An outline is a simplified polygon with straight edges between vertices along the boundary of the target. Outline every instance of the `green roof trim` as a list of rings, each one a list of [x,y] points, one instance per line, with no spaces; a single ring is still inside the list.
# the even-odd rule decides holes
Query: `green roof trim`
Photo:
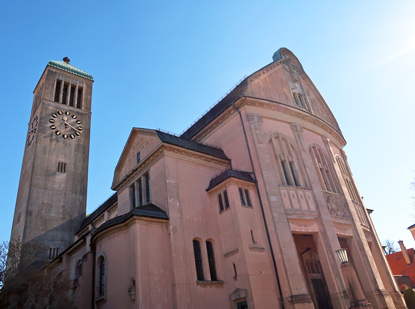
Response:
[[[79,69],[68,63],[61,61],[55,61],[51,60],[48,64],[49,66],[60,69],[67,72],[77,75],[90,80],[93,80],[93,76]]]

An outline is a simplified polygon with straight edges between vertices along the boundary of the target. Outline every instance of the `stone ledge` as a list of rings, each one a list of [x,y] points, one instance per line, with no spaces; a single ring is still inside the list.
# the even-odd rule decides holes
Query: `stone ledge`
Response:
[[[205,280],[201,281],[197,280],[196,283],[196,284],[201,286],[218,285],[223,285],[224,283],[225,282],[221,280],[213,281],[209,281]]]

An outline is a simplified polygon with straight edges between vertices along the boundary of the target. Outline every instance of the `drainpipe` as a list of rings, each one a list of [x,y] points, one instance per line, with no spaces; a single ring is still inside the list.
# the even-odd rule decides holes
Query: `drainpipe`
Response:
[[[270,238],[269,231],[267,223],[263,205],[259,189],[255,170],[251,153],[246,133],[242,116],[239,110],[235,107],[234,103],[245,95],[246,89],[244,93],[239,96],[236,100],[232,101],[231,105],[236,111],[239,115],[243,131],[247,149],[249,156],[253,176],[254,176],[255,185],[260,205],[263,220],[267,237],[268,244],[270,248],[271,255],[273,263],[274,270],[277,282],[279,293],[281,305],[283,309],[285,308],[283,298],[279,277],[276,265],[276,262],[274,253]],[[246,99],[244,96],[244,102]]]

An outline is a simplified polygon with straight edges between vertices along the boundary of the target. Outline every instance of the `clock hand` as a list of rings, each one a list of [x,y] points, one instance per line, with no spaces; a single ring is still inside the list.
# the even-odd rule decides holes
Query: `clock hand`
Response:
[[[64,121],[64,123],[73,129],[77,132],[79,132],[76,128],[69,124],[68,122]]]

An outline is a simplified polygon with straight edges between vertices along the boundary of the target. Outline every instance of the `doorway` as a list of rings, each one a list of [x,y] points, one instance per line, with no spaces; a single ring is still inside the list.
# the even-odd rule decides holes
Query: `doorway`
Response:
[[[323,309],[329,309],[333,308],[324,275],[314,242],[313,235],[303,234],[305,235],[298,235],[293,235],[299,256],[303,273],[307,286],[310,295],[316,308]]]

